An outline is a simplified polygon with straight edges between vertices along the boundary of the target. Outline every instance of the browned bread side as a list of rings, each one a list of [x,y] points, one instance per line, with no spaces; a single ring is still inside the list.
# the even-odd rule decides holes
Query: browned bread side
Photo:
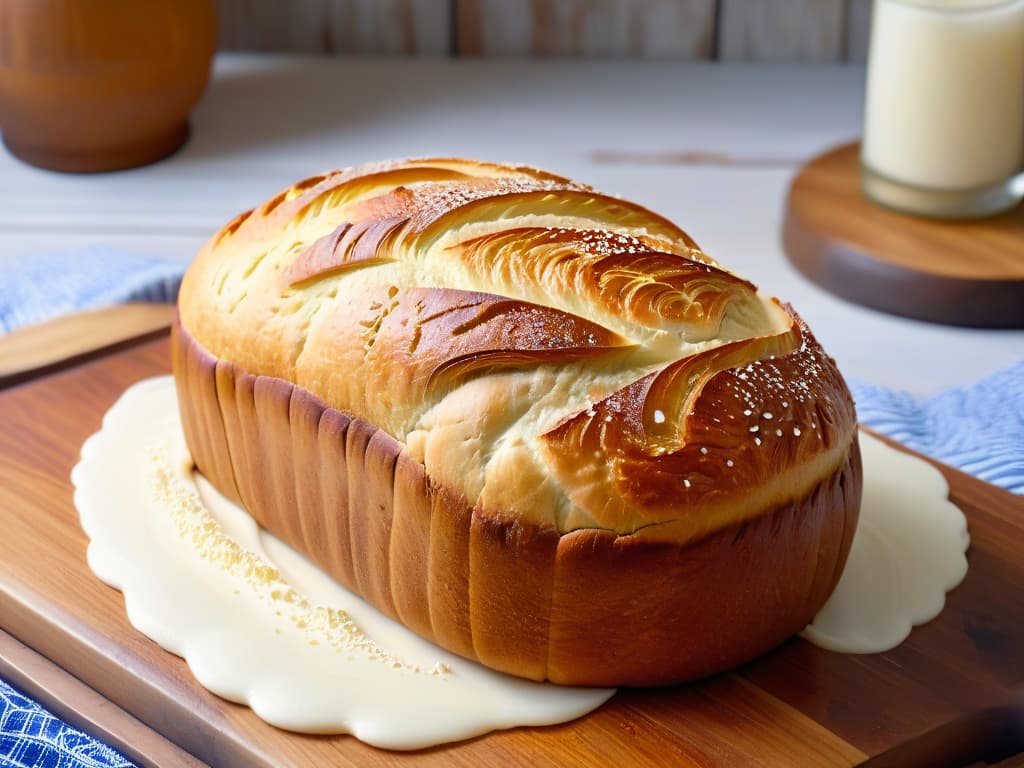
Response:
[[[466,161],[436,160],[352,169],[301,182],[230,225],[209,243],[185,277],[175,332],[175,369],[187,439],[199,468],[257,519],[385,612],[446,648],[513,674],[568,683],[651,685],[688,679],[739,664],[800,630],[824,602],[838,578],[855,529],[861,483],[852,400],[835,366],[795,314],[713,263],[680,229],[646,210],[543,172]]]
[[[199,469],[219,488],[243,504],[262,525],[323,566],[333,577],[420,635],[448,649],[510,674],[568,684],[646,686],[693,679],[735,666],[781,643],[807,624],[835,586],[856,526],[861,480],[859,453],[855,442],[841,465],[804,496],[687,544],[586,529],[560,535],[552,529],[480,513],[456,492],[433,484],[397,441],[372,425],[334,410],[303,390],[276,378],[256,377],[207,353],[177,323],[173,330],[173,359],[187,439]]]

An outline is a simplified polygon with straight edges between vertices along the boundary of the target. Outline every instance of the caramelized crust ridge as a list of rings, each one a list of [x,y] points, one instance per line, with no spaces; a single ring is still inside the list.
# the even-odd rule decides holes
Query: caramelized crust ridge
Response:
[[[422,159],[335,171],[304,180],[230,223],[205,246],[183,280],[175,339],[175,365],[186,433],[198,465],[223,492],[240,500],[258,521],[297,547],[387,613],[449,649],[511,673],[566,682],[655,684],[705,674],[751,657],[799,630],[827,598],[841,570],[856,521],[861,481],[853,402],[835,365],[797,314],[714,262],[684,231],[652,212],[555,175],[524,168],[452,159]],[[680,609],[712,625],[706,632],[681,628]],[[681,631],[691,658],[671,660]],[[638,616],[657,617],[646,635],[637,629]],[[755,605],[764,589],[775,590],[765,605]],[[714,585],[736,567],[733,583]],[[609,638],[593,637],[605,621]]]

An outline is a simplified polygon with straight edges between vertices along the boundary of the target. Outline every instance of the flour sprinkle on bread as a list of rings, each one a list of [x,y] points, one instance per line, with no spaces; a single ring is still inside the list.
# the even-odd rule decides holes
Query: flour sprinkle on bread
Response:
[[[363,166],[306,179],[231,222],[206,245],[184,278],[174,336],[174,367],[188,443],[198,467],[222,492],[241,502],[259,523],[300,550],[348,587],[420,635],[488,666],[523,677],[586,685],[657,685],[692,679],[737,665],[783,642],[808,624],[838,581],[856,525],[862,483],[853,402],[839,371],[795,312],[716,263],[682,230],[654,212],[558,176],[527,168],[453,159],[432,159]]]

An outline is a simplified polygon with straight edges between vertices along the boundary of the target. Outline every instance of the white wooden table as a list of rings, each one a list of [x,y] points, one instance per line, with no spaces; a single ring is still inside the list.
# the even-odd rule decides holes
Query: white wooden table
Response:
[[[103,243],[138,252],[166,254],[187,262],[208,236],[239,211],[262,202],[288,183],[321,170],[388,157],[454,155],[523,162],[553,170],[647,205],[683,225],[711,255],[797,307],[847,375],[923,394],[971,381],[1024,356],[1024,331],[993,331],[945,327],[889,316],[838,300],[808,282],[787,263],[779,243],[779,229],[787,185],[803,159],[860,134],[864,69],[854,66],[788,66],[599,60],[339,59],[281,56],[221,55],[210,88],[194,116],[192,141],[174,157],[147,168],[107,175],[69,176],[33,169],[0,151],[0,266],[42,251]],[[726,163],[677,162],[670,157],[691,151],[724,155]]]

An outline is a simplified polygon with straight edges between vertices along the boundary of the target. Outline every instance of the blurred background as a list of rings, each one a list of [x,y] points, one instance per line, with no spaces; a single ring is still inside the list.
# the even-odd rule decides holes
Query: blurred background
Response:
[[[463,56],[597,56],[742,61],[863,62],[866,58],[871,9],[871,0],[380,0],[304,0],[298,3],[275,0],[217,0],[220,50],[340,54]]]
[[[130,95],[124,113],[143,122],[174,100],[185,106],[171,118],[181,132],[188,118],[189,141],[164,159],[113,173],[57,173],[24,163],[10,151],[0,151],[0,268],[19,267],[23,284],[39,290],[32,321],[98,305],[80,300],[84,266],[104,302],[170,297],[182,269],[218,228],[295,181],[327,170],[387,158],[458,156],[541,167],[647,206],[683,226],[709,254],[774,295],[794,303],[850,375],[922,395],[972,381],[1021,357],[1024,332],[985,333],[884,314],[838,298],[803,276],[786,257],[780,239],[790,185],[806,164],[829,149],[859,141],[864,123],[866,62],[872,19],[872,0],[146,0],[52,0],[0,1],[0,97],[20,94],[52,109],[24,133],[29,142],[50,130],[65,142],[80,139],[85,120],[63,116],[74,101],[40,84],[81,92],[82,70],[65,27],[96,41],[90,56],[97,104],[88,115],[111,131],[127,124],[102,102],[119,88]],[[150,285],[157,271],[159,293],[109,293],[114,276],[141,274]],[[26,20],[45,6],[62,11],[31,26],[44,44],[28,44],[16,27],[14,10]],[[149,36],[113,32],[102,13],[147,29]],[[186,99],[171,81],[188,64],[196,73]],[[50,275],[67,275],[67,301],[58,307]],[[14,125],[0,98],[0,129],[9,147]],[[26,323],[24,314],[6,322],[6,331]],[[135,77],[148,66],[151,82]],[[4,75],[21,87],[3,88]]]

